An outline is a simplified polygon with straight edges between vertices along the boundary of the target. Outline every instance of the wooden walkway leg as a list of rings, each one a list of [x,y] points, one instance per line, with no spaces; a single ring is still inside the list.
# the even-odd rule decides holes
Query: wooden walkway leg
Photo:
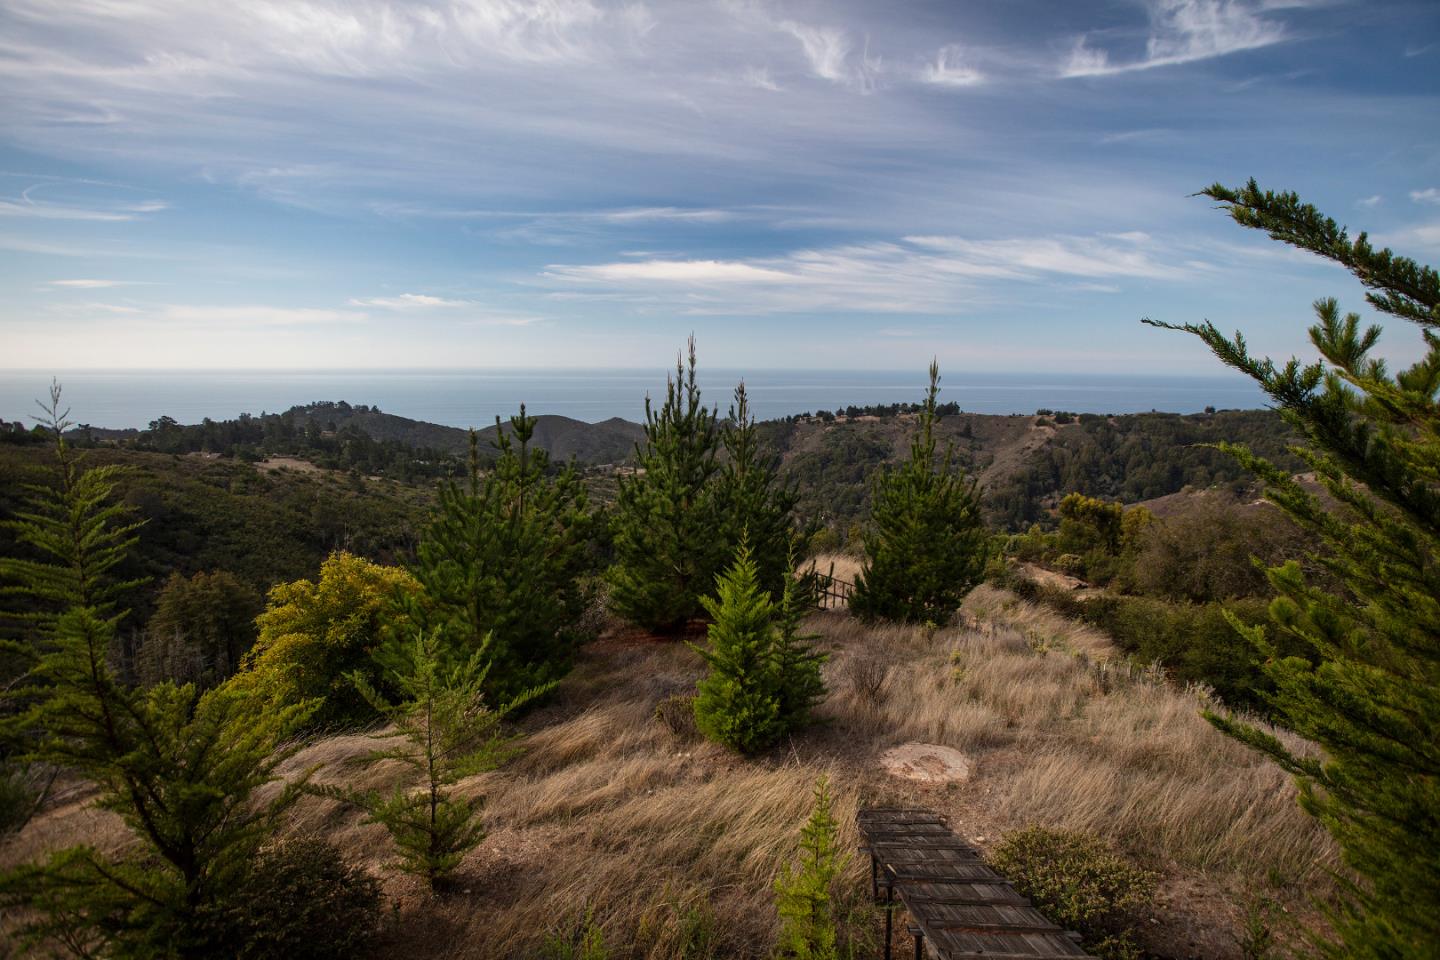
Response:
[[[912,925],[907,928],[914,941],[914,960],[923,960],[924,956],[924,932],[918,925]]]
[[[885,960],[891,960],[892,933],[894,909],[893,888],[893,883],[889,883],[886,888],[887,895],[885,907],[885,951],[884,956]]]

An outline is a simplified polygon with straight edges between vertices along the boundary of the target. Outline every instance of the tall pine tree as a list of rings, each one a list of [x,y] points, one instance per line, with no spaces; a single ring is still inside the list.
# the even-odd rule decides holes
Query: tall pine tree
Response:
[[[798,495],[793,483],[782,482],[777,475],[778,457],[764,448],[755,420],[750,410],[744,381],[734,390],[734,400],[722,437],[726,458],[717,479],[717,498],[724,525],[724,535],[729,553],[733,554],[743,540],[748,546],[762,587],[777,601],[788,587],[791,555],[797,545],[798,536],[794,518]]]
[[[116,602],[124,585],[111,577],[135,541],[135,528],[114,502],[115,468],[83,469],[63,439],[66,422],[56,386],[49,410],[59,460],[57,486],[32,489],[29,508],[12,524],[18,539],[35,549],[36,558],[0,562],[9,592],[38,612],[30,642],[21,648],[30,665],[21,681],[4,692],[5,700],[21,709],[4,724],[4,734],[21,745],[21,759],[71,769],[99,787],[98,805],[119,815],[137,840],[119,852],[104,852],[84,843],[55,852],[49,859],[0,874],[0,906],[27,910],[17,933],[26,946],[57,940],[79,955],[222,957],[234,948],[214,922],[227,897],[251,871],[255,855],[297,793],[294,783],[261,800],[255,791],[272,780],[288,752],[277,748],[311,709],[307,703],[266,711],[252,697],[225,685],[199,694],[194,686],[165,682],[143,691],[123,685],[107,661],[123,611]]]
[[[942,623],[948,621],[970,590],[981,580],[988,555],[988,539],[980,515],[976,481],[964,475],[955,462],[953,448],[948,446],[943,457],[937,459],[935,431],[940,376],[938,363],[931,362],[927,395],[918,415],[917,432],[911,443],[909,459],[881,473],[872,490],[871,521],[863,536],[866,557],[849,605],[852,611],[863,618]]]
[[[644,445],[637,446],[635,474],[621,477],[613,521],[615,562],[607,572],[613,610],[622,617],[649,629],[673,633],[704,612],[701,601],[729,556],[715,482],[720,441],[716,412],[703,407],[696,379],[696,356],[693,336],[688,343],[688,365],[678,357],[674,379],[667,379],[666,400],[657,412],[647,396]]]
[[[523,405],[506,433],[496,420],[498,459],[488,474],[480,471],[476,439],[472,431],[469,482],[465,487],[451,482],[441,489],[439,505],[422,536],[413,573],[425,592],[412,614],[424,629],[456,645],[455,655],[462,663],[490,636],[492,665],[486,691],[497,702],[564,675],[582,638],[580,624],[589,599],[591,517],[584,488],[572,464],[553,472],[546,451],[533,445],[535,418],[527,416]]]
[[[1293,194],[1262,191],[1253,180],[1238,190],[1216,184],[1203,193],[1225,205],[1235,222],[1340,264],[1361,280],[1373,308],[1419,325],[1427,351],[1417,363],[1392,375],[1383,361],[1369,356],[1381,334],[1378,325],[1362,330],[1358,314],[1341,314],[1335,299],[1319,299],[1309,337],[1323,360],[1305,365],[1294,358],[1282,366],[1251,355],[1242,334],[1229,339],[1209,322],[1176,327],[1198,336],[1226,364],[1254,378],[1305,442],[1295,448],[1333,500],[1329,506],[1284,471],[1237,446],[1224,447],[1267,481],[1267,498],[1324,542],[1319,560],[1345,589],[1336,594],[1308,581],[1296,562],[1268,571],[1278,597],[1271,604],[1274,631],[1304,645],[1307,656],[1286,656],[1264,627],[1238,629],[1252,641],[1276,690],[1269,703],[1278,721],[1322,747],[1323,757],[1296,754],[1268,732],[1229,715],[1209,715],[1218,728],[1270,756],[1299,780],[1302,807],[1320,820],[1338,841],[1346,862],[1364,879],[1333,918],[1335,939],[1316,939],[1322,954],[1339,958],[1434,958],[1440,946],[1440,685],[1440,283],[1436,270],[1370,245],[1364,232],[1355,237]]]

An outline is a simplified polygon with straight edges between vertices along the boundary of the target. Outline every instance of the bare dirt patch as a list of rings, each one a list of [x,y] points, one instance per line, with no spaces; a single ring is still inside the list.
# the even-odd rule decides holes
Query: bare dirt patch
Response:
[[[880,766],[892,776],[927,783],[958,783],[967,781],[971,773],[971,761],[959,751],[948,747],[911,741],[886,751],[880,757]]]
[[[265,472],[270,472],[285,469],[303,473],[318,474],[325,471],[311,462],[291,457],[270,457],[255,464],[256,468]]]

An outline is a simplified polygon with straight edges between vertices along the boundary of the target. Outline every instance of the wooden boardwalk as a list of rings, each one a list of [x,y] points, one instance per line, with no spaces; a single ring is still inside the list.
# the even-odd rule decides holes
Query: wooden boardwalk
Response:
[[[1091,957],[1078,944],[1078,935],[1065,931],[1044,917],[1006,879],[985,864],[979,853],[950,831],[944,818],[930,811],[914,809],[870,809],[859,812],[858,824],[871,864],[872,898],[886,906],[885,958],[890,960],[894,910],[903,905],[911,920],[909,931],[915,939],[915,959],[954,960],[983,957],[989,960],[1058,960]]]

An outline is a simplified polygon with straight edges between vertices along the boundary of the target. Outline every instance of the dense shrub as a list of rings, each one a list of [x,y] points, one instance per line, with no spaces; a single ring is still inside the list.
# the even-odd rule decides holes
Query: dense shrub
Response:
[[[1266,567],[1304,556],[1315,544],[1292,522],[1270,504],[1243,505],[1207,495],[1188,507],[1186,512],[1152,523],[1139,538],[1133,563],[1122,577],[1128,590],[1176,601],[1203,602],[1240,597],[1269,597],[1273,592],[1263,570],[1251,558],[1258,558]]]
[[[349,960],[360,952],[376,931],[380,916],[381,903],[379,883],[362,869],[346,863],[337,848],[322,839],[314,837],[279,841],[260,852],[250,872],[209,920],[213,933],[210,942],[220,945],[210,956],[232,960]]]
[[[258,619],[259,636],[241,671],[232,681],[236,686],[258,692],[266,701],[275,704],[291,704],[318,697],[324,701],[310,722],[317,726],[358,723],[374,719],[375,713],[347,676],[356,670],[380,686],[379,669],[372,656],[389,631],[402,632],[404,617],[397,611],[396,598],[419,591],[415,579],[401,569],[382,566],[344,552],[332,555],[322,566],[318,579],[281,584],[271,590],[267,608]]]
[[[1140,956],[1131,932],[1152,900],[1157,876],[1130,863],[1091,835],[1032,827],[1006,835],[991,856],[992,863],[1056,923],[1082,933],[1089,949],[1100,957],[1127,960]]]

